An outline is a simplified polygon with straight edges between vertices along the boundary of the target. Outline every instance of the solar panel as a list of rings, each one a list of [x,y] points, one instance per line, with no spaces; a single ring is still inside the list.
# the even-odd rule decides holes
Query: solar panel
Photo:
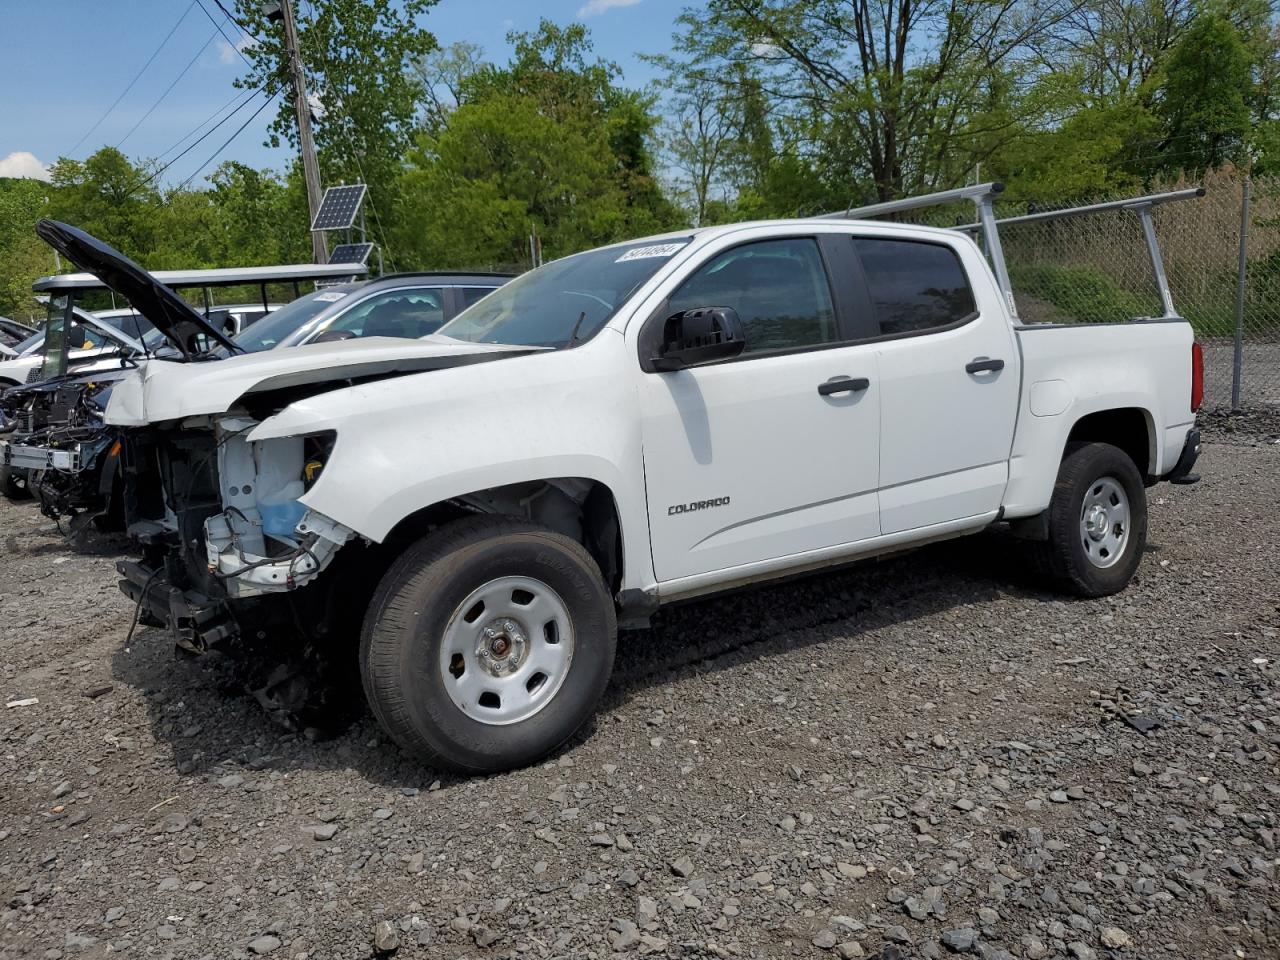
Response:
[[[323,230],[337,230],[350,228],[354,224],[358,210],[364,198],[367,187],[365,183],[328,187],[311,226],[312,231]]]
[[[328,262],[332,264],[362,264],[366,263],[374,246],[370,241],[365,243],[357,243],[343,244],[336,246],[330,254]]]

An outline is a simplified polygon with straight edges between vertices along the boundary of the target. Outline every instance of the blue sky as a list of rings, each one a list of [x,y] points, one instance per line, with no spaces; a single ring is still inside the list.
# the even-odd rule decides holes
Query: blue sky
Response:
[[[131,158],[173,155],[185,147],[184,138],[238,95],[231,83],[246,66],[201,10],[201,4],[233,40],[237,34],[210,0],[111,0],[4,0],[0,9],[0,176],[33,175],[64,154],[81,160],[103,145],[117,145]],[[422,21],[443,46],[460,39],[480,44],[489,60],[504,61],[509,51],[504,35],[511,30],[534,30],[540,17],[560,23],[579,21],[590,27],[597,54],[620,64],[627,85],[642,86],[654,73],[636,55],[666,50],[677,14],[696,0],[440,0]],[[267,107],[206,169],[195,174],[251,112],[258,100],[174,163],[164,179],[171,185],[196,174],[198,183],[223,158],[280,169],[288,159],[286,150],[263,147],[264,131],[276,107]],[[99,125],[90,131],[172,29],[173,34],[134,85]],[[181,75],[169,93],[151,110],[167,86]]]

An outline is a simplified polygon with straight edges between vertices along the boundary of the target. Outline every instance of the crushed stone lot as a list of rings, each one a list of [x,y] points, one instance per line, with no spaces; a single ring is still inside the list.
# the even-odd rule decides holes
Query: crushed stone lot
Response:
[[[534,768],[479,780],[448,777],[405,761],[367,715],[336,739],[316,743],[274,727],[220,658],[176,659],[164,631],[144,629],[125,647],[132,609],[114,583],[119,544],[92,540],[74,552],[34,507],[0,501],[0,735],[0,957],[272,958],[700,957],[1254,958],[1280,958],[1280,675],[1280,443],[1236,430],[1206,442],[1200,486],[1151,489],[1151,548],[1131,588],[1111,599],[1068,602],[1037,589],[1006,539],[985,535],[846,570],[663,611],[653,632],[622,635],[615,678],[595,722],[558,755]]]

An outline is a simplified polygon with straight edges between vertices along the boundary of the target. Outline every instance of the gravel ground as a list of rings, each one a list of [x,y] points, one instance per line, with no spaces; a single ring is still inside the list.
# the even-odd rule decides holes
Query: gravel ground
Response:
[[[403,760],[367,716],[338,739],[316,744],[273,728],[218,658],[176,659],[163,633],[145,629],[124,646],[131,610],[115,587],[110,543],[72,551],[33,509],[0,502],[0,741],[0,957],[440,957],[603,957],[625,952],[673,957],[914,957],[1280,957],[1276,842],[1280,837],[1280,445],[1236,432],[1206,444],[1200,486],[1153,489],[1150,551],[1133,586],[1111,600],[1066,602],[1035,589],[1000,537],[975,537],[851,570],[664,611],[653,632],[624,634],[616,676],[597,721],[560,755],[533,769],[474,781],[446,778]]]

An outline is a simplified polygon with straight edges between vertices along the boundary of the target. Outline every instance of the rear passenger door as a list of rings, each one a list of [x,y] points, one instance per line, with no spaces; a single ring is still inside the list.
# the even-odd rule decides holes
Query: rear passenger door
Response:
[[[975,289],[957,248],[947,244],[882,237],[854,237],[853,242],[864,277],[871,311],[878,328],[878,361],[881,386],[880,477],[881,530],[886,535],[997,511],[1008,479],[1009,459],[1018,401],[1019,362],[1012,331],[989,283]]]

